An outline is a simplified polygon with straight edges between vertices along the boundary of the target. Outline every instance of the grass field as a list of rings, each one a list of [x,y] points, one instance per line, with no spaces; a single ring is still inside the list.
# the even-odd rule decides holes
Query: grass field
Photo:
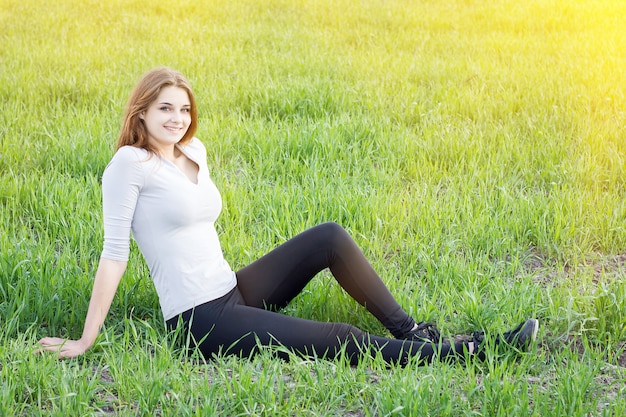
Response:
[[[462,0],[172,1],[68,1],[0,0],[0,395],[0,416],[175,416],[461,416],[626,416],[626,96],[626,8],[621,1],[599,0]],[[228,262],[237,270],[297,232],[324,221],[337,221],[349,230],[403,306],[418,319],[436,321],[448,337],[477,329],[504,330],[533,315],[543,322],[538,345],[525,355],[493,354],[483,363],[394,368],[375,358],[352,368],[344,361],[301,360],[279,361],[266,353],[252,360],[227,357],[208,362],[185,356],[165,330],[155,292],[138,249],[133,245],[129,267],[96,346],[80,359],[58,361],[53,355],[33,355],[37,340],[44,335],[79,338],[102,245],[100,178],[114,147],[126,98],[142,73],[163,64],[186,73],[197,94],[200,116],[198,136],[207,146],[211,173],[226,203],[218,227]],[[377,334],[386,334],[381,325],[341,291],[328,274],[321,274],[284,313],[319,320],[347,322]]]

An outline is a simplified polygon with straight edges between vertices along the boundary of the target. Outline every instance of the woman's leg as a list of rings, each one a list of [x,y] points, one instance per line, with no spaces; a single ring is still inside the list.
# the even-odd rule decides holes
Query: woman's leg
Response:
[[[319,357],[330,360],[337,358],[343,350],[352,364],[364,357],[380,354],[386,362],[404,365],[410,357],[417,357],[420,364],[430,362],[434,359],[459,358],[464,350],[468,348],[467,344],[458,344],[452,347],[447,344],[435,344],[424,342],[391,339],[369,335],[349,324],[318,322],[292,317],[264,309],[246,305],[238,290],[234,290],[222,298],[202,305],[181,315],[185,330],[190,329],[196,344],[206,358],[210,359],[214,354],[234,354],[247,357],[257,353],[260,346],[280,346],[298,355]],[[170,328],[176,327],[178,318],[167,321]]]
[[[416,323],[399,305],[349,234],[340,226],[335,223],[325,223],[308,230],[291,239],[256,261],[237,272],[238,286],[247,305],[275,310],[285,306],[298,294],[315,275],[326,268],[330,270],[338,282],[346,292],[369,311],[396,337],[400,337],[412,329]]]

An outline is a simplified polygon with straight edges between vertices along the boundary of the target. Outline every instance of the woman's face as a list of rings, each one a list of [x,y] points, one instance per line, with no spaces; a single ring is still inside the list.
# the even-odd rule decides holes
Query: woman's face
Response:
[[[160,151],[164,151],[181,140],[189,127],[191,120],[191,107],[189,98],[187,92],[181,88],[172,86],[168,86],[163,88],[157,98],[140,117],[144,122],[149,136],[150,144]]]

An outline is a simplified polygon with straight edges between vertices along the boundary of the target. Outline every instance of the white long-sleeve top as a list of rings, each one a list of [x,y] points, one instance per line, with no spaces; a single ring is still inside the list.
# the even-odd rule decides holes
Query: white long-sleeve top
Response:
[[[104,228],[104,246],[101,258],[123,261],[128,261],[131,231],[146,261],[158,295],[163,315],[166,320],[198,305],[223,296],[236,286],[236,275],[224,258],[214,223],[223,208],[219,191],[210,178],[206,161],[206,149],[198,139],[194,138],[189,144],[178,149],[199,166],[197,184],[193,183],[177,166],[167,159],[154,155],[150,157],[146,150],[130,146],[121,147],[106,167],[102,181]]]

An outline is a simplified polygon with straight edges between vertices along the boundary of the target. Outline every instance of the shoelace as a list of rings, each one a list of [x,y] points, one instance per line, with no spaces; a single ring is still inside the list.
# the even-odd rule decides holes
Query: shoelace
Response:
[[[429,340],[433,342],[440,342],[441,336],[436,324],[429,322],[418,322],[416,328],[410,332],[410,333],[413,338],[417,338]]]

